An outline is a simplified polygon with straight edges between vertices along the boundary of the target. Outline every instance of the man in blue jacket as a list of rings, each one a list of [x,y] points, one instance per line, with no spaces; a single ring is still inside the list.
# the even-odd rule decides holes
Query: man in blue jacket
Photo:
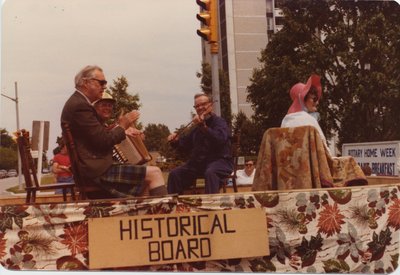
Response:
[[[175,193],[182,194],[184,190],[191,186],[196,178],[201,177],[205,178],[205,194],[219,193],[219,191],[222,179],[231,174],[233,170],[233,162],[231,152],[230,131],[225,120],[212,112],[212,100],[204,93],[194,95],[194,107],[197,114],[193,119],[193,128],[186,136],[181,136],[176,133],[171,134],[168,138],[174,148],[190,151],[190,159],[183,165],[172,170],[169,175],[168,182],[168,193]]]

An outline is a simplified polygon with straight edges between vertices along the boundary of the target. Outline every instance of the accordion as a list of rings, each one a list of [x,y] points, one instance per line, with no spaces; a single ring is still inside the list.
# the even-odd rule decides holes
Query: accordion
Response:
[[[113,159],[121,163],[128,163],[137,165],[141,165],[152,160],[152,158],[144,144],[140,136],[134,137],[128,136],[119,144],[115,145],[113,149]]]

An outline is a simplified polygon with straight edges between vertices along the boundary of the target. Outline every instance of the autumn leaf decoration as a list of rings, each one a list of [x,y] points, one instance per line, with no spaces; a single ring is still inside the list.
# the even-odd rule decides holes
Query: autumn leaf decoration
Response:
[[[114,204],[111,202],[91,202],[86,208],[85,206],[84,215],[88,218],[107,217],[111,216],[111,214],[110,212],[116,208],[112,206]]]
[[[13,220],[19,228],[23,228],[23,218],[27,217],[29,215],[25,210],[29,207],[21,205],[17,205],[19,206],[5,206],[1,207],[0,216],[0,231],[5,233],[6,229],[10,229],[11,230],[13,226]]]
[[[400,229],[400,199],[396,199],[392,202],[394,203],[389,207],[388,220],[388,225],[394,227],[396,231],[397,230]]]
[[[59,236],[62,240],[60,242],[68,247],[71,252],[72,256],[74,256],[80,253],[84,253],[87,251],[88,245],[88,237],[87,226],[86,222],[81,222],[77,223],[65,224],[64,229],[64,233]]]
[[[329,205],[323,205],[324,209],[321,211],[320,216],[317,227],[319,228],[318,232],[322,232],[327,234],[328,237],[331,236],[336,233],[340,233],[341,229],[341,225],[345,223],[343,220],[346,217],[340,213],[339,209],[336,203],[333,206]]]
[[[6,242],[5,235],[4,233],[0,233],[0,259],[2,259],[6,254]]]
[[[386,246],[389,245],[392,239],[390,229],[388,228],[385,229],[387,230],[381,231],[378,236],[374,231],[373,236],[372,235],[373,240],[367,244],[368,248],[367,252],[369,252],[372,254],[371,259],[371,261],[377,260],[381,259],[384,254]]]
[[[301,267],[312,266],[315,262],[316,257],[318,251],[321,251],[323,244],[323,240],[320,234],[318,232],[317,236],[311,236],[311,238],[309,242],[304,236],[303,238],[300,246],[296,247],[296,255],[301,257]]]

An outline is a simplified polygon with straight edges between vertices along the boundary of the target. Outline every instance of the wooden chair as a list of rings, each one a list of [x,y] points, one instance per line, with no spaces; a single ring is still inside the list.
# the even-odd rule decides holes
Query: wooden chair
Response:
[[[72,136],[69,124],[65,122],[61,123],[63,139],[67,147],[68,153],[70,157],[71,166],[73,173],[74,180],[79,191],[78,199],[83,200],[89,199],[88,194],[98,192],[100,193],[105,192],[93,182],[91,182],[88,180],[84,179],[80,173],[79,166],[78,168],[79,156],[76,147],[75,143]]]
[[[29,138],[29,132],[25,130],[17,131],[17,142],[20,155],[21,159],[22,169],[25,181],[25,189],[27,193],[26,199],[26,203],[35,203],[36,199],[36,192],[39,191],[51,190],[58,189],[62,189],[63,195],[63,200],[67,202],[67,191],[70,191],[72,200],[75,200],[75,193],[74,191],[75,183],[60,183],[43,185],[39,185],[37,175],[36,166],[32,157],[31,152],[31,148]]]
[[[232,174],[225,177],[220,187],[223,189],[223,193],[226,193],[226,188],[228,185],[230,180],[231,182],[232,180],[232,184],[234,191],[234,192],[238,192],[238,190],[236,180],[237,176],[236,174],[239,166],[238,163],[239,154],[240,142],[240,132],[234,134],[234,135],[230,137],[231,143],[231,153],[233,158],[234,168],[233,172]],[[189,189],[188,193],[194,193],[194,194],[198,193],[196,190],[196,183],[197,179],[204,179],[204,177],[198,177],[193,183],[193,187]]]
[[[62,122],[61,124],[63,135],[63,139],[67,147],[71,162],[71,167],[73,172],[74,180],[79,191],[79,200],[94,199],[103,199],[114,198],[110,194],[103,189],[96,183],[88,179],[84,178],[81,174],[78,166],[79,160],[79,155],[71,131],[69,124],[66,122]],[[149,196],[149,190],[147,185],[144,189],[142,194],[139,195],[142,197]]]
[[[226,188],[230,180],[232,180],[232,185],[235,193],[238,192],[237,184],[236,182],[238,166],[238,162],[240,149],[240,132],[238,132],[231,137],[231,151],[233,159],[234,167],[233,174],[228,176],[224,179],[222,184],[223,192],[226,193]]]

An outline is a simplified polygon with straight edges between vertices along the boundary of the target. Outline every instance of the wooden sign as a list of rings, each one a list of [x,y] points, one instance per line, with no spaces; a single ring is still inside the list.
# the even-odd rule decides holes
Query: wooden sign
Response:
[[[41,122],[41,121],[33,121],[32,124],[32,132],[31,149],[37,151],[39,147],[40,126]],[[44,121],[43,138],[42,142],[43,146],[43,150],[47,152],[49,145],[49,132],[50,122],[48,121]]]
[[[152,265],[174,263],[223,259],[254,257],[268,255],[269,249],[266,214],[262,209],[249,209],[168,214],[97,218],[89,219],[88,223],[89,245],[89,265],[91,269],[119,267]]]
[[[383,176],[400,176],[400,140],[394,141],[371,142],[359,143],[347,143],[342,145],[342,152],[343,156],[352,156],[361,167],[362,168],[368,166],[371,171],[372,175]]]

